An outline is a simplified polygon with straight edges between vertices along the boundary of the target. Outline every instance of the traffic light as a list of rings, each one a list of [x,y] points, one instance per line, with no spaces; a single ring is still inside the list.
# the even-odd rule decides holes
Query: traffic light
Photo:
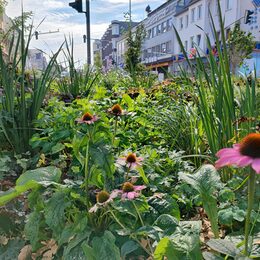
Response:
[[[75,2],[70,2],[69,5],[70,6],[79,12],[79,13],[83,13],[82,0],[75,0]]]
[[[248,10],[246,10],[245,17],[245,24],[247,24],[251,22],[253,18],[252,16],[254,13],[254,11]]]
[[[35,37],[37,41],[38,39],[39,32],[37,31],[35,31]]]

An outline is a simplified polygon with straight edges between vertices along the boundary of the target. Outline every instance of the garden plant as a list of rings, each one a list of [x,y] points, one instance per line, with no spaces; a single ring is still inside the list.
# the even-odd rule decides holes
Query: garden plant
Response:
[[[222,41],[217,43],[218,59],[211,53],[207,56],[207,68],[203,61],[197,48],[196,65],[190,61],[180,40],[180,45],[190,67],[190,72],[182,72],[180,76],[173,75],[163,82],[158,82],[152,77],[147,78],[147,71],[138,71],[138,77],[116,70],[103,74],[89,67],[84,71],[76,70],[73,54],[73,40],[65,40],[65,56],[69,69],[69,77],[60,78],[57,57],[61,49],[51,59],[46,70],[39,74],[25,71],[25,61],[29,42],[25,41],[23,29],[10,52],[13,61],[6,60],[0,47],[0,79],[3,89],[0,93],[0,188],[0,259],[90,259],[97,260],[144,259],[167,260],[260,259],[260,195],[259,182],[260,166],[259,95],[260,82],[253,74],[250,79],[231,74],[223,22],[220,18]]]

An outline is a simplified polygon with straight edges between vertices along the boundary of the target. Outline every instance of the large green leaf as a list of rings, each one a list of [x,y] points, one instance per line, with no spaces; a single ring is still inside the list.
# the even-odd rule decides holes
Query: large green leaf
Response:
[[[214,195],[218,188],[222,186],[220,179],[220,177],[217,172],[214,166],[210,165],[204,165],[194,174],[190,174],[180,173],[179,176],[180,179],[186,182],[199,192],[202,198],[203,206],[210,220],[213,233],[217,239],[219,235],[218,228],[218,220],[217,205],[217,201]]]
[[[58,192],[54,193],[46,205],[45,210],[45,216],[47,225],[51,228],[55,236],[59,235],[63,229],[65,225],[66,216],[65,215],[65,209],[71,205],[71,203],[67,198],[65,193],[61,191]]]
[[[115,239],[114,235],[110,232],[109,231],[105,231],[104,235],[101,237],[94,237],[93,241],[92,242],[95,256],[97,260],[101,259],[112,260],[120,260],[120,252],[119,248],[115,245]]]
[[[237,249],[235,245],[231,242],[227,240],[219,239],[212,239],[208,241],[207,244],[209,247],[218,252],[229,256],[235,257],[239,255],[240,254],[240,250]]]
[[[32,189],[34,189],[42,185],[46,186],[59,182],[61,175],[61,170],[57,168],[52,166],[47,166],[49,167],[38,168],[34,170],[29,170],[24,173],[17,179],[15,188],[9,190],[5,192],[1,192],[0,195],[0,206],[1,206],[20,195],[26,191]]]
[[[161,239],[156,248],[154,254],[154,259],[157,260],[163,260],[165,256],[166,257],[169,259],[179,259],[178,256],[175,251],[173,245],[171,241],[168,237],[164,237],[166,238]]]
[[[166,214],[163,214],[158,217],[154,224],[155,225],[161,228],[164,232],[165,236],[169,236],[173,234],[176,229],[176,228],[178,225],[178,220],[170,215]]]
[[[59,182],[61,175],[61,171],[60,169],[53,166],[47,166],[49,167],[38,168],[34,170],[31,170],[27,171],[24,173],[17,179],[16,184],[17,186],[21,186],[24,185],[29,182],[32,181],[39,183],[44,182]]]
[[[0,259],[5,260],[12,260],[17,259],[20,252],[25,243],[23,240],[15,239],[13,240],[9,240],[7,244],[8,245],[0,245]]]
[[[133,252],[139,248],[141,247],[137,244],[137,242],[130,240],[126,242],[122,245],[121,250],[121,255],[123,258],[124,260],[125,258],[128,254],[129,254]]]
[[[28,220],[28,221],[25,226],[25,234],[26,238],[30,240],[30,244],[32,245],[33,250],[35,250],[39,247],[40,243],[41,240],[45,240],[44,239],[41,232],[41,227],[43,224],[43,214],[40,212],[36,210],[30,214]]]

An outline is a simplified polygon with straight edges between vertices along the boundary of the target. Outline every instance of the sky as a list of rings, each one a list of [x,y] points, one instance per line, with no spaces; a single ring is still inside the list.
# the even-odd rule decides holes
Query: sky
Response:
[[[77,11],[69,6],[69,2],[73,2],[75,0],[8,0],[8,4],[6,10],[7,15],[12,18],[21,15],[21,7],[23,1],[23,11],[33,11],[33,23],[39,33],[43,33],[51,31],[59,31],[59,32],[48,34],[40,34],[37,41],[34,36],[29,47],[34,48],[38,48],[49,54],[56,51],[63,42],[65,36],[73,35],[75,50],[75,60],[80,62],[79,64],[86,62],[86,43],[83,43],[83,36],[86,30],[85,19],[85,15],[82,13],[77,13]],[[90,0],[91,20],[91,39],[101,38],[112,20],[125,20],[124,15],[129,9],[129,0]],[[161,5],[166,0],[132,0],[132,21],[140,21],[146,17],[145,7],[149,4],[152,10]]]

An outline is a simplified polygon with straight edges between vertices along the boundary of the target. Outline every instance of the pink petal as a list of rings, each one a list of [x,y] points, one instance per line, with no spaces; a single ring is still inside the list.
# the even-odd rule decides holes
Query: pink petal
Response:
[[[134,186],[134,190],[137,191],[138,191],[142,190],[146,188],[146,186],[142,185],[138,186]]]
[[[241,145],[239,144],[234,144],[233,147],[235,150],[239,150]]]
[[[88,210],[90,211],[88,212],[92,213],[96,212],[98,209],[98,205],[96,204]]]
[[[215,166],[217,169],[223,167],[223,166],[232,165],[237,165],[237,162],[242,159],[240,158],[244,156],[239,155],[241,156],[233,156],[223,157],[216,161]]]
[[[260,158],[256,159],[254,159],[251,166],[252,166],[252,168],[257,172],[255,173],[260,174]]]
[[[231,155],[235,156],[240,155],[239,151],[233,148],[226,148],[219,150],[216,155],[218,157],[231,156]]]
[[[134,192],[128,192],[127,194],[127,198],[131,200],[138,196],[138,193],[137,193],[133,191]]]
[[[115,190],[111,192],[110,197],[112,199],[116,198],[120,193],[121,193],[123,192],[119,190]]]
[[[247,166],[252,163],[253,159],[251,157],[247,156],[243,156],[242,158],[241,156],[241,159],[237,161],[237,165],[240,167],[244,167]]]

